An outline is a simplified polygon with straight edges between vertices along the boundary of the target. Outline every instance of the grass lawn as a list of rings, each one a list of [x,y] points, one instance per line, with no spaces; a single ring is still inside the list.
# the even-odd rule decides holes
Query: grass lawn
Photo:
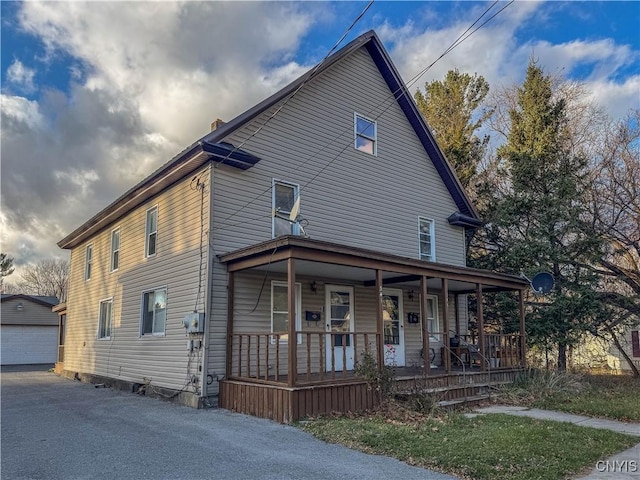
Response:
[[[379,414],[352,418],[344,417],[311,420],[300,427],[325,441],[340,444],[367,452],[395,457],[411,464],[474,479],[558,479],[594,468],[597,461],[638,443],[637,437],[563,423],[502,415],[486,415],[470,418],[455,414],[434,418]]]
[[[590,416],[633,422],[640,422],[640,379],[625,375],[586,375],[576,377],[583,387],[577,391],[572,391],[562,388],[551,388],[542,395],[523,396],[524,402],[514,402],[533,407],[562,411]],[[536,390],[540,392],[545,390],[539,386],[535,378],[532,385],[528,387],[530,391]]]

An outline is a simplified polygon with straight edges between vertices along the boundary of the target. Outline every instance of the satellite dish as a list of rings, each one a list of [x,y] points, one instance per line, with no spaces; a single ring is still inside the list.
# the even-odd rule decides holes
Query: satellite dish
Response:
[[[535,275],[533,279],[529,279],[524,273],[521,273],[521,277],[529,281],[531,287],[536,295],[546,294],[550,292],[554,285],[554,280],[552,275],[548,272],[541,272]]]
[[[298,195],[298,197],[295,201],[290,213],[289,220],[292,222],[296,222],[297,220],[298,215],[300,207],[300,198]]]
[[[552,289],[554,285],[554,278],[550,273],[546,272],[541,272],[536,274],[532,280],[531,284],[535,294],[545,294],[549,293]]]
[[[280,212],[280,208],[272,209],[272,215],[273,217],[282,219],[287,221],[293,225],[297,225],[301,232],[304,237],[307,238],[309,237],[304,228],[304,227],[308,225],[308,221],[305,219],[299,217],[300,203],[300,196],[295,201],[291,211],[288,216],[284,216],[287,214]]]

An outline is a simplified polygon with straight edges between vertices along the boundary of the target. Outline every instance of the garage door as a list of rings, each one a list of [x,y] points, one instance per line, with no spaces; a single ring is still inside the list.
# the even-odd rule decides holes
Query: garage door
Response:
[[[26,326],[4,325],[0,328],[1,348],[0,352],[2,365],[23,364],[34,364],[49,363],[54,364],[57,357],[57,343],[58,326]]]

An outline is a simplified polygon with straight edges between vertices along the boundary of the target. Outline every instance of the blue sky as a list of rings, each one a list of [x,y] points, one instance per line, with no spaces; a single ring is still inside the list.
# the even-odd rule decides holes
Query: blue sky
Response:
[[[159,2],[137,3],[113,2],[1,2],[2,158],[0,236],[3,251],[15,257],[17,265],[52,256],[67,256],[54,243],[183,148],[207,132],[211,120],[232,118],[312,67],[328,51],[365,6],[364,2],[314,2],[292,3],[246,2]],[[529,59],[533,54],[545,70],[583,82],[593,101],[598,103],[613,119],[622,118],[629,108],[640,108],[640,2],[542,2],[518,1],[511,5],[427,72],[412,89],[434,79],[441,79],[451,67],[485,76],[493,90],[521,82]],[[376,1],[342,44],[374,28],[406,81],[437,58],[492,2],[384,2]],[[499,1],[489,15],[508,4]]]

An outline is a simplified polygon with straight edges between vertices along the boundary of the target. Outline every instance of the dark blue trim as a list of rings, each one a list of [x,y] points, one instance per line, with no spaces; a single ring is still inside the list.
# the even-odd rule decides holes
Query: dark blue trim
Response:
[[[447,218],[450,225],[465,227],[466,228],[477,228],[481,226],[483,222],[479,219],[463,214],[459,212],[455,212]]]
[[[371,40],[366,44],[366,48],[391,91],[395,92],[395,97],[397,101],[421,142],[428,155],[461,213],[470,218],[480,221],[474,208],[445,158],[428,128],[422,116],[418,111],[413,100],[409,97],[409,93],[392,63],[376,36],[374,35]]]
[[[212,143],[204,141],[201,145],[203,151],[211,155],[211,160],[219,162],[244,170],[246,170],[252,167],[261,160],[260,158],[240,149],[234,151],[235,146],[227,142]]]

